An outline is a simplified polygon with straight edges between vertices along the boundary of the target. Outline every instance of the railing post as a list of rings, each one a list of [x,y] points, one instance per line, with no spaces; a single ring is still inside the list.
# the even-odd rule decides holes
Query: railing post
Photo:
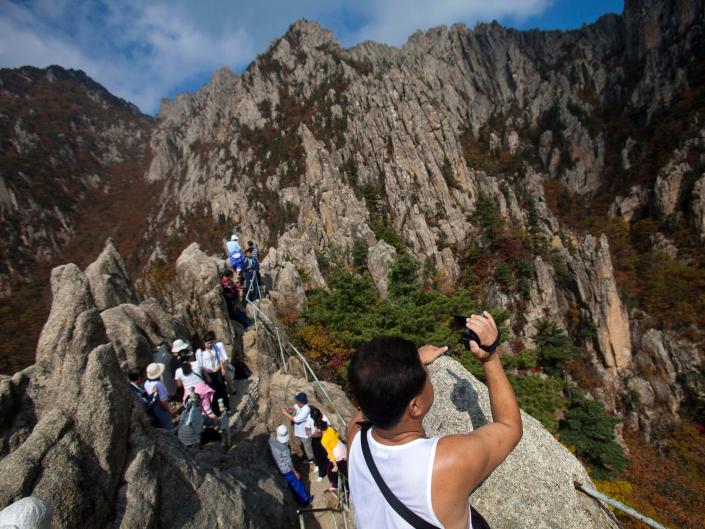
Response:
[[[277,340],[282,363],[282,366],[286,374],[287,372],[288,375],[288,365],[285,359],[279,331],[278,327],[275,327]]]
[[[304,515],[303,513],[299,513],[298,515],[299,519],[299,523],[300,529],[305,529],[305,524]]]

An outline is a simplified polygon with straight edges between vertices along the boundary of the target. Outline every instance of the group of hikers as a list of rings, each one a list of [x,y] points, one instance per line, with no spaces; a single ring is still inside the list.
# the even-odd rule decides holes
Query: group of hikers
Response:
[[[230,394],[235,391],[234,378],[248,378],[250,371],[243,362],[231,363],[223,342],[217,341],[214,332],[208,331],[201,337],[194,335],[190,343],[182,339],[174,340],[169,353],[166,343],[161,345],[156,350],[153,361],[144,371],[134,370],[128,373],[130,386],[142,401],[151,423],[155,427],[176,432],[180,440],[187,446],[196,446],[221,437],[227,433],[227,412],[230,407]],[[252,324],[243,307],[245,301],[253,302],[261,297],[258,252],[257,247],[251,240],[243,253],[237,237],[234,233],[226,244],[229,268],[225,268],[220,275],[220,285],[230,319],[237,321],[246,329]]]
[[[489,312],[467,317],[465,326],[472,337],[465,345],[483,366],[489,392],[492,421],[468,433],[428,438],[422,423],[433,402],[434,391],[427,367],[448,350],[427,344],[419,348],[404,338],[379,336],[361,345],[353,355],[348,370],[348,385],[358,409],[342,440],[324,413],[310,404],[305,393],[297,393],[292,408],[284,407],[282,413],[292,426],[294,437],[299,441],[303,468],[317,475],[316,481],[329,480],[329,491],[336,493],[340,476],[346,477],[358,529],[403,529],[414,528],[485,529],[489,527],[483,517],[469,505],[468,497],[511,452],[522,437],[522,422],[516,397],[503,369],[497,349],[501,336]],[[146,381],[140,372],[129,372],[131,386],[143,401],[153,426],[173,430],[176,411],[172,403],[179,400],[184,404],[177,428],[179,439],[189,447],[202,443],[205,430],[227,429],[228,390],[233,390],[233,374],[224,345],[209,331],[194,346],[183,340],[176,340],[171,347],[171,362],[155,362],[146,367]],[[224,270],[220,279],[230,316],[247,326],[251,323],[241,307],[242,301],[254,301],[261,296],[257,249],[250,241],[243,257],[237,238],[234,234],[227,245],[230,270]],[[289,425],[280,424],[269,440],[269,447],[277,467],[302,506],[310,505],[313,500],[292,457]],[[166,364],[178,366],[172,374]],[[244,299],[240,286],[244,282]]]
[[[281,409],[284,417],[288,419],[293,427],[294,437],[299,441],[304,467],[313,474],[317,474],[316,481],[320,482],[327,478],[329,483],[328,492],[337,494],[340,474],[347,479],[347,447],[331,424],[327,416],[320,410],[309,403],[306,393],[300,392],[294,398],[294,406]],[[293,462],[289,443],[290,437],[289,429],[286,424],[280,424],[275,433],[269,440],[270,450],[280,472],[289,485],[299,503],[303,506],[310,505],[313,499],[306,488],[300,472],[296,468]]]
[[[259,250],[253,241],[248,241],[248,247],[243,251],[239,243],[239,238],[237,234],[232,234],[231,239],[225,243],[228,258],[228,262],[232,270],[226,270],[230,282],[228,285],[229,293],[224,293],[226,300],[236,294],[240,296],[244,288],[244,299],[248,301],[253,301],[262,297],[259,258]],[[233,270],[235,274],[234,279]],[[223,285],[222,278],[221,285]]]
[[[149,364],[144,373],[138,370],[131,370],[128,374],[130,386],[143,403],[151,425],[169,431],[176,431],[179,439],[187,446],[196,446],[220,438],[227,430],[227,412],[230,407],[230,395],[235,389],[234,378],[248,378],[250,373],[245,365],[238,362],[239,370],[232,366],[223,342],[217,341],[214,332],[208,331],[200,340],[198,336],[192,338],[193,345],[184,339],[176,339],[171,346],[171,354],[165,353],[164,344],[155,351],[155,361]]]

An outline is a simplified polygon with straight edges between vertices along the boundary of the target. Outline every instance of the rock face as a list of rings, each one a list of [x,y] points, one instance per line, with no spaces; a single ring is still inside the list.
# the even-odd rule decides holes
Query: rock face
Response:
[[[535,529],[551,529],[558,527],[569,529],[619,528],[619,524],[608,510],[574,488],[573,481],[591,485],[590,480],[585,470],[571,453],[563,446],[536,420],[522,411],[523,437],[519,444],[503,463],[489,476],[471,496],[471,504],[485,517],[492,528],[507,529],[530,526]],[[443,356],[428,367],[435,393],[434,403],[424,422],[426,433],[431,436],[468,432],[492,421],[487,388],[470,374],[455,360]]]
[[[397,253],[394,247],[390,245],[381,239],[376,245],[368,249],[367,260],[368,269],[378,291],[381,297],[386,298],[388,294],[388,278],[391,265],[395,259]]]
[[[134,206],[138,212],[150,194],[139,195],[145,188],[142,174],[145,161],[145,149],[153,119],[140,113],[136,107],[113,95],[81,71],[67,70],[57,66],[41,69],[29,67],[0,70],[0,107],[3,117],[0,123],[3,153],[0,162],[0,253],[3,257],[0,269],[0,295],[9,296],[11,284],[18,277],[47,283],[49,267],[76,237],[82,242],[70,249],[72,260],[79,256],[91,259],[108,232],[117,234],[116,226],[129,224],[133,219],[124,208]],[[135,235],[128,228],[121,236],[121,243]],[[122,197],[134,191],[131,204],[123,202]],[[80,105],[80,111],[65,110]]]
[[[0,462],[0,507],[32,494],[54,508],[53,528],[212,527],[273,527],[288,522],[284,483],[266,466],[251,465],[240,475],[240,464],[228,459],[230,468],[215,466],[205,457],[185,449],[174,435],[149,427],[142,406],[128,386],[125,373],[120,368],[121,359],[106,332],[106,325],[118,333],[110,339],[127,350],[125,335],[139,329],[152,347],[170,328],[149,300],[141,306],[124,304],[99,312],[94,301],[88,279],[77,266],[71,264],[55,268],[52,274],[53,306],[38,345],[36,364],[12,378],[0,381],[0,400],[2,407],[0,442],[3,457]],[[245,499],[254,494],[249,488],[256,488],[258,511],[249,510]],[[143,360],[133,349],[126,362]],[[114,325],[114,321],[125,322],[129,329],[124,331]],[[268,496],[277,502],[264,501]]]
[[[224,263],[202,252],[197,244],[193,243],[184,250],[176,262],[176,281],[172,284],[176,290],[174,297],[176,301],[175,312],[179,320],[183,322],[186,327],[201,336],[209,330],[214,332],[218,340],[224,342],[229,349],[235,342],[227,316],[225,302],[221,294],[221,289],[219,283],[219,273],[224,268]]]
[[[96,261],[86,268],[85,273],[89,281],[92,294],[98,310],[104,310],[125,303],[138,304],[137,295],[129,279],[125,265],[112,239],[108,239],[103,250]]]
[[[589,236],[584,239],[577,249],[576,255],[568,260],[573,269],[580,297],[590,312],[591,320],[598,323],[597,335],[596,339],[599,350],[603,356],[605,367],[614,373],[630,364],[631,356],[631,344],[628,318],[617,292],[607,238],[603,235],[599,240]]]

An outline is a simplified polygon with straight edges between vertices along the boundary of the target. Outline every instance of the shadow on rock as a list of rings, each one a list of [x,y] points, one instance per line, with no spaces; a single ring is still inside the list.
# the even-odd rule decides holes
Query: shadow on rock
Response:
[[[451,394],[451,402],[459,412],[465,412],[469,415],[473,430],[478,428],[488,423],[488,420],[480,406],[477,393],[470,383],[466,380],[460,377],[448,369],[447,373],[455,382]]]

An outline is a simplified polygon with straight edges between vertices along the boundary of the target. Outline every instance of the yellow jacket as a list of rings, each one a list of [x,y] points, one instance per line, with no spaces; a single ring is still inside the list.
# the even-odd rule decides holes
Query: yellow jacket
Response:
[[[327,453],[328,457],[331,462],[335,463],[336,461],[333,451],[339,442],[339,437],[337,433],[333,428],[329,426],[322,435],[321,440],[321,444],[325,449]]]

